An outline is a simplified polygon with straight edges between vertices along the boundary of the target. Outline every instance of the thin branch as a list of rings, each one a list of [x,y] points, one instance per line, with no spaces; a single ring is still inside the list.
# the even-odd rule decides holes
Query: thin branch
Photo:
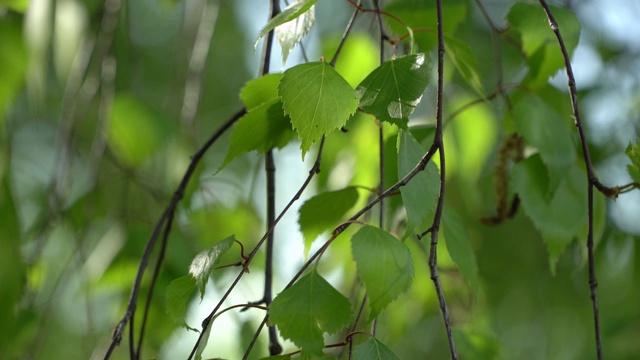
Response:
[[[359,8],[362,2],[362,0],[358,0],[358,2],[355,10],[346,27],[340,42],[336,51],[330,63],[331,66],[334,67],[336,62],[349,34],[351,30],[356,17],[359,11]]]
[[[438,273],[437,262],[437,252],[438,236],[440,227],[444,204],[446,177],[446,164],[445,149],[443,139],[443,93],[444,71],[444,60],[445,48],[443,31],[442,0],[437,0],[438,58],[436,108],[436,127],[434,137],[434,144],[438,149],[440,164],[440,185],[437,206],[433,222],[430,231],[431,244],[429,258],[429,266],[431,277],[437,292],[440,309],[442,314],[450,348],[451,358],[457,360],[457,354],[447,307],[446,301]]]
[[[275,227],[288,211],[293,204],[297,201],[308,186],[313,178],[320,170],[320,162],[325,140],[325,137],[323,136],[318,150],[318,154],[307,178],[293,197],[276,218],[273,225],[263,236],[248,255],[243,268],[239,273],[212,311],[202,322],[202,330],[188,358],[188,360],[192,359],[198,346],[212,319],[223,303],[233,290],[248,268],[261,246],[264,244],[270,233],[274,231]],[[244,355],[247,356],[251,349],[251,346]],[[255,339],[251,342],[255,344]]]
[[[593,226],[593,188],[594,186],[606,195],[610,189],[602,185],[596,176],[593,169],[585,133],[583,127],[578,104],[577,89],[576,90],[575,80],[569,55],[565,45],[557,23],[550,9],[545,0],[539,0],[542,7],[545,13],[551,29],[555,35],[564,59],[565,66],[568,79],[568,85],[575,124],[577,128],[582,148],[583,156],[587,171],[588,213],[588,226],[587,241],[589,272],[589,283],[595,331],[597,359],[602,360],[602,349],[597,290],[598,285],[596,277],[595,268]]]
[[[276,171],[273,152],[270,148],[265,155],[266,193],[266,226],[267,230],[272,229],[275,225],[275,221],[276,211],[275,207],[276,191],[276,179],[275,175]],[[265,273],[263,297],[260,300],[250,303],[255,305],[264,304],[268,307],[273,298],[272,290],[273,284],[273,262],[274,240],[274,231],[269,231],[266,242],[265,257]],[[271,61],[271,56],[273,48],[275,31],[271,30],[268,34],[264,46],[263,56],[261,62],[261,75],[263,76],[269,73]],[[283,349],[278,340],[277,330],[275,326],[268,328],[269,344],[269,351],[270,355],[277,355],[281,353]],[[270,0],[270,11],[269,20],[280,14],[279,0]]]
[[[166,223],[159,253],[154,270],[151,281],[143,315],[142,324],[140,331],[140,335],[135,353],[135,359],[141,359],[141,351],[145,333],[146,325],[148,320],[149,312],[157,279],[158,279],[161,267],[163,263],[166,252],[169,234],[170,234],[173,223],[174,214],[171,214]]]
[[[137,306],[138,297],[144,273],[146,269],[149,259],[159,235],[166,221],[172,217],[178,204],[184,195],[184,192],[197,166],[204,155],[213,144],[239,119],[246,113],[246,109],[241,109],[222,125],[205,143],[193,156],[191,161],[183,177],[172,198],[160,217],[145,247],[131,292],[129,301],[124,316],[117,325],[112,336],[112,341],[105,355],[105,359],[109,359],[116,346],[120,344],[122,336],[128,322],[133,320]]]

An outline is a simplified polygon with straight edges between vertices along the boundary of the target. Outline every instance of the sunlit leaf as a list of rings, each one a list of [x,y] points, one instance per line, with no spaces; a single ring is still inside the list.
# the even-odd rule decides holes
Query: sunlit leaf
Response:
[[[627,169],[630,176],[632,177],[633,181],[640,183],[640,145],[639,147],[640,142],[637,141],[636,144],[630,143],[626,149],[625,153],[630,160],[631,160],[631,164],[627,165]]]
[[[278,326],[281,334],[284,338],[289,339],[303,349],[315,354],[321,355],[324,345],[323,332],[335,333],[349,323],[351,305],[348,299],[334,288],[314,270],[301,278],[293,285],[278,295],[269,306],[269,321]]]
[[[379,228],[371,226],[364,226],[352,237],[352,254],[358,269],[358,274],[365,286],[368,295],[372,318],[377,316],[385,307],[408,289],[414,277],[413,266],[409,249],[399,240],[387,232]]]
[[[248,112],[267,103],[272,103],[279,99],[277,87],[284,74],[277,73],[275,74],[268,74],[258,78],[248,81],[244,87],[240,91],[240,97]]]
[[[410,55],[391,60],[384,63],[365,78],[356,89],[356,95],[363,110],[371,113],[380,120],[396,124],[402,128],[406,128],[410,116],[421,99],[424,91],[430,79],[432,63],[430,58],[423,53],[415,55]]]
[[[371,338],[364,342],[360,344],[354,348],[353,357],[354,360],[399,360],[399,358],[386,346],[381,342],[374,338]]]
[[[436,206],[439,189],[439,172],[436,165],[431,160],[426,168],[411,179],[409,183],[400,188],[402,199],[407,212],[407,216],[410,226],[418,226],[434,212]],[[398,177],[402,178],[408,174],[418,163],[425,153],[425,151],[415,139],[411,133],[407,131],[401,131],[398,135]]]
[[[443,211],[442,227],[448,252],[464,277],[470,284],[475,294],[478,294],[479,287],[478,276],[478,269],[475,254],[463,222],[461,220],[453,208],[448,207]]]
[[[260,32],[253,47],[256,47],[260,39],[266,35],[272,30],[277,27],[283,24],[293,20],[304,14],[306,12],[318,1],[316,0],[299,0],[293,3],[283,11],[271,19]]]
[[[241,89],[240,96],[248,111],[235,125],[231,136],[231,140],[227,154],[220,169],[224,167],[237,157],[253,150],[263,153],[274,148],[280,149],[294,139],[295,135],[291,128],[289,117],[285,115],[277,90],[278,85],[283,76],[282,74],[270,74],[251,80]]]
[[[304,155],[310,148],[313,142],[317,141],[325,134],[344,125],[348,119],[357,110],[357,101],[354,90],[350,86],[333,68],[324,62],[311,62],[294,67],[286,71],[278,87],[278,91],[283,103],[285,113],[291,117],[291,121],[302,143],[301,148]]]
[[[241,155],[254,150],[263,153],[275,148],[278,149],[282,148],[295,138],[295,132],[292,131],[289,117],[285,115],[282,109],[282,103],[278,100],[264,103],[254,108],[237,121],[231,135],[231,140],[227,154],[220,169],[224,168],[227,165],[234,159]]]
[[[308,10],[296,18],[275,28],[275,35],[282,48],[282,64],[285,64],[290,52],[310,31],[315,21],[315,6],[311,6]]]
[[[236,238],[232,235],[220,241],[208,249],[201,252],[194,257],[189,268],[189,273],[196,281],[197,286],[200,292],[200,298],[204,298],[205,288],[209,278],[219,258],[231,248]]]
[[[446,36],[445,41],[446,53],[451,60],[455,67],[461,75],[463,79],[469,83],[469,84],[479,95],[484,96],[484,90],[481,82],[476,60],[475,56],[468,45],[452,36]]]
[[[174,321],[191,330],[196,330],[189,327],[185,321],[185,317],[188,304],[196,287],[196,281],[194,277],[190,275],[186,275],[172,281],[169,285],[166,290],[167,310]]]
[[[320,193],[307,201],[299,208],[299,224],[305,240],[305,249],[308,250],[311,244],[316,238],[320,234],[337,226],[346,212],[355,205],[358,199],[358,193],[355,187],[349,187],[338,191]]]

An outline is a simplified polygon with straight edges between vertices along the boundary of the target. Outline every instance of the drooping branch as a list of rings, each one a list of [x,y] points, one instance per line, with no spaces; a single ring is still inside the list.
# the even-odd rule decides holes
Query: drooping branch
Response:
[[[431,242],[429,258],[429,267],[432,281],[434,282],[449,344],[452,359],[457,360],[457,353],[448,311],[446,300],[438,274],[437,253],[438,238],[444,205],[446,177],[446,163],[445,148],[443,140],[443,105],[444,71],[444,60],[445,48],[443,30],[442,0],[437,0],[437,24],[438,46],[437,82],[436,101],[436,125],[433,143],[438,150],[440,162],[440,184],[437,205],[432,225],[430,228],[430,234]]]
[[[139,293],[145,271],[158,238],[165,224],[175,213],[178,203],[182,200],[186,188],[197,166],[205,154],[214,143],[239,119],[247,112],[244,108],[236,113],[219,128],[192,157],[192,159],[185,173],[172,198],[158,220],[154,229],[149,239],[146,244],[136,275],[126,310],[124,315],[116,327],[113,334],[111,343],[104,358],[106,359],[110,357],[116,346],[120,344],[126,325],[132,320],[135,315]],[[134,344],[130,344],[130,349],[133,349]],[[131,337],[131,341],[135,340]]]
[[[592,164],[578,104],[577,92],[575,80],[569,55],[565,45],[557,23],[548,5],[545,0],[540,0],[540,3],[543,8],[548,20],[551,29],[555,35],[561,51],[564,60],[566,72],[568,79],[568,85],[574,121],[576,127],[578,131],[587,172],[588,212],[588,227],[587,240],[590,294],[592,302],[592,308],[594,321],[597,359],[602,360],[602,349],[597,290],[598,285],[595,272],[593,216],[594,209],[593,200],[593,188],[595,187],[607,196],[611,189],[604,187],[595,175]]]

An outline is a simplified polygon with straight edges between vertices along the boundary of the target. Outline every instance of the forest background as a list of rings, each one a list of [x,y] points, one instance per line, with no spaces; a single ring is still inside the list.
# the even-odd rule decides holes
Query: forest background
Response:
[[[267,38],[258,36],[270,18],[269,0],[232,1],[0,0],[0,358],[101,359],[112,349],[112,358],[130,358],[129,329],[120,327],[145,248],[170,204],[175,205],[172,230],[153,247],[138,300],[133,347],[141,358],[182,359],[195,351],[204,357],[241,358],[265,315],[264,309],[230,310],[212,322],[210,341],[197,343],[202,324],[243,268],[232,266],[192,275],[194,257],[211,249],[225,254],[206,258],[220,265],[241,263],[266,232],[269,215],[265,163],[272,146],[275,171],[275,209],[279,215],[308,178],[311,182],[275,228],[273,295],[279,295],[303,265],[345,221],[405,175],[432,146],[437,129],[438,67],[436,1],[405,0],[367,1],[320,0],[297,31],[304,35],[285,60],[276,40],[266,73],[281,74],[302,64],[331,64],[361,102],[323,137],[301,134],[295,122],[252,143],[243,142],[254,129],[230,126],[199,159],[197,151],[244,107],[249,108],[261,75]],[[446,192],[438,253],[438,268],[459,357],[473,359],[581,359],[597,357],[588,265],[586,169],[560,48],[539,1],[498,0],[444,1],[442,13],[445,41],[441,127],[446,153]],[[609,198],[595,189],[593,236],[602,352],[610,359],[632,359],[640,356],[640,250],[640,191],[633,190],[640,178],[640,153],[635,145],[640,127],[640,4],[633,1],[550,1],[571,56],[582,119],[592,163],[601,184],[625,192]],[[310,274],[319,274],[350,301],[350,320],[324,339],[325,344],[342,344],[325,353],[346,358],[352,345],[366,344],[370,335],[400,358],[448,358],[451,352],[429,266],[429,222],[434,218],[440,161],[432,161],[413,183],[385,198],[383,212],[378,204],[332,242]],[[410,254],[411,278],[378,306],[366,307],[362,322],[355,321],[366,290],[375,289],[375,269],[366,270],[362,258],[377,251],[357,248],[359,230],[375,228],[397,239]],[[362,100],[363,81],[383,62],[425,70],[417,85],[422,91],[408,112],[388,119]],[[264,299],[265,257],[262,248],[223,307]],[[303,356],[321,356],[286,327],[279,341],[287,354],[303,348]],[[195,157],[199,162],[179,203],[174,195]],[[248,358],[269,356],[266,329]],[[177,278],[199,284],[176,290]],[[423,211],[410,198],[433,201]],[[125,331],[120,346],[113,344],[114,331]],[[312,175],[321,144],[320,171]],[[345,39],[345,28],[355,12],[357,16]],[[293,121],[285,93],[278,93]],[[351,326],[369,334],[350,335]],[[144,311],[149,316],[144,330],[141,326]],[[163,264],[153,277],[158,258]],[[520,206],[511,207],[517,193]]]

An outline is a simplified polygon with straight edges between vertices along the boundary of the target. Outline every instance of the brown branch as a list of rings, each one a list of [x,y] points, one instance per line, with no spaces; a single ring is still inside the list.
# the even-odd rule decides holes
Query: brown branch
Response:
[[[598,285],[595,272],[593,216],[594,211],[593,206],[593,188],[595,187],[605,195],[612,193],[610,188],[605,187],[598,179],[594,172],[591,160],[586,137],[583,127],[578,104],[577,89],[576,90],[575,80],[569,55],[565,45],[557,23],[548,5],[545,0],[539,0],[542,7],[546,15],[551,29],[555,35],[564,59],[565,66],[568,79],[568,85],[575,124],[578,131],[587,172],[588,212],[588,226],[587,241],[589,272],[589,279],[590,295],[592,302],[592,308],[594,321],[597,359],[602,360],[602,349],[597,290]]]
[[[213,144],[240,118],[246,113],[246,109],[241,109],[222,125],[205,143],[192,157],[192,159],[183,177],[172,198],[160,217],[145,247],[132,288],[129,301],[124,316],[117,325],[112,336],[112,341],[105,356],[105,360],[109,358],[117,345],[121,342],[123,333],[128,322],[132,321],[136,311],[138,298],[143,276],[147,266],[150,257],[162,229],[166,221],[173,217],[177,205],[184,196],[184,192],[197,166],[204,155]],[[133,341],[131,334],[130,340]]]

